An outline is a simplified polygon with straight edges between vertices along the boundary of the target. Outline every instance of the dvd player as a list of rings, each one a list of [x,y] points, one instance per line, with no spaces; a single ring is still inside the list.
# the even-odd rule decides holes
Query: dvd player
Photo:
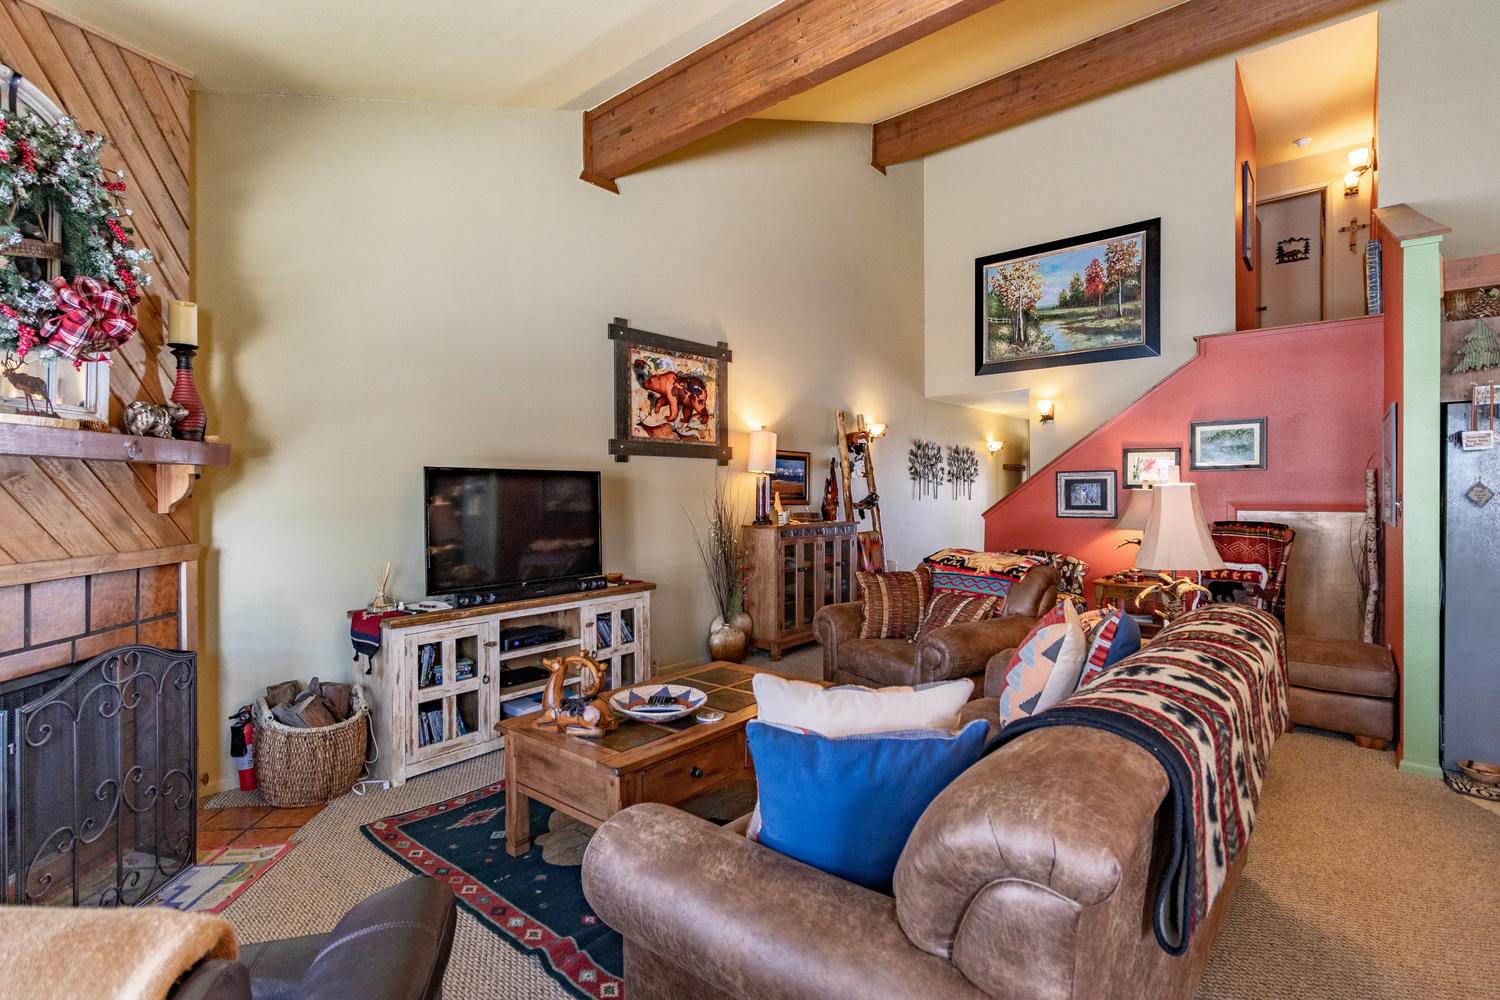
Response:
[[[556,626],[535,625],[519,627],[507,628],[501,631],[501,651],[511,651],[559,641],[567,638],[566,630]]]

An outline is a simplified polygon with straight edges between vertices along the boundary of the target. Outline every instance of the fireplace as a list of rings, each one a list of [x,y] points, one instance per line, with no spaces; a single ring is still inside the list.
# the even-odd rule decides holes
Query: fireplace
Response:
[[[7,751],[0,775],[0,871],[4,878],[4,902],[47,905],[134,905],[195,861],[196,817],[196,654],[144,645],[119,646],[89,660],[0,684],[0,739]]]

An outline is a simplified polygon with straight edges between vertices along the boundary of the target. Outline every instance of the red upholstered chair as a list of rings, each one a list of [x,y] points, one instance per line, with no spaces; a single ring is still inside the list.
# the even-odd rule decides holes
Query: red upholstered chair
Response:
[[[1211,526],[1210,533],[1216,547],[1226,566],[1224,570],[1206,571],[1201,581],[1212,592],[1214,602],[1241,603],[1274,613],[1285,625],[1287,563],[1296,531],[1284,524],[1254,521],[1217,521]]]

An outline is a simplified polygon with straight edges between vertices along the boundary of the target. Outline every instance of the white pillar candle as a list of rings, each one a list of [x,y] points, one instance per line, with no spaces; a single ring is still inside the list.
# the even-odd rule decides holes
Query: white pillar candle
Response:
[[[197,303],[181,300],[170,300],[168,308],[168,325],[166,341],[171,344],[198,346],[197,312],[198,308]]]

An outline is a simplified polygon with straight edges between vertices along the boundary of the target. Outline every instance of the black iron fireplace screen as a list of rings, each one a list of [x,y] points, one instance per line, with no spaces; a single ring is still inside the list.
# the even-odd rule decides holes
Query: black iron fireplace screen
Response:
[[[0,852],[6,903],[133,906],[196,860],[196,653],[136,645],[119,647],[82,664],[20,679],[0,688],[0,738],[8,751],[0,780],[0,814],[5,832]]]

